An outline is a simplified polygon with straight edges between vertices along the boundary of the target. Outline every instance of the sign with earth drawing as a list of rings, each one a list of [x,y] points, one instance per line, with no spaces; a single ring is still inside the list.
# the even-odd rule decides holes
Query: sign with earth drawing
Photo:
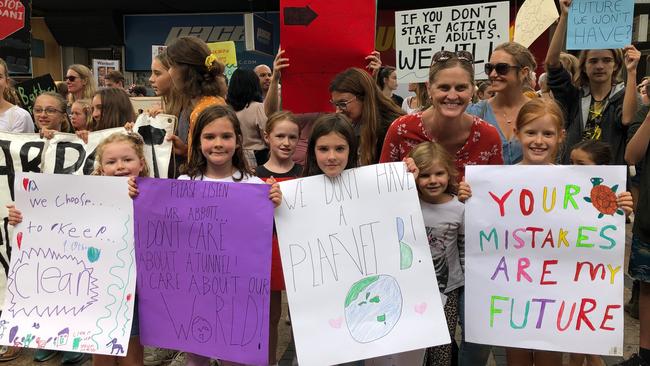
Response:
[[[340,176],[333,178],[322,175],[282,182],[283,203],[276,211],[276,224],[299,364],[314,365],[330,365],[429,347],[450,342],[414,179],[402,162],[369,166],[344,171]]]

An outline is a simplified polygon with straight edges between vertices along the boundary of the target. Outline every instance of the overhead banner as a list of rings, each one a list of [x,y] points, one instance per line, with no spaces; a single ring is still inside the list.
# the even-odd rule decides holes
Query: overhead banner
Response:
[[[462,50],[469,51],[474,57],[475,79],[487,79],[484,70],[484,64],[488,62],[493,49],[499,44],[509,41],[509,1],[436,8],[402,11],[395,12],[396,62],[398,81],[402,83],[415,83],[428,81],[428,74],[433,55],[440,50],[457,51]]]
[[[622,356],[623,352],[624,315],[623,308],[625,221],[623,211],[616,207],[616,194],[625,190],[626,166],[467,166],[466,179],[472,189],[473,196],[466,202],[465,291],[466,340],[475,343],[552,351]]]
[[[11,234],[11,228],[8,224],[6,206],[14,201],[14,183],[16,175],[21,172],[43,172],[47,173],[85,175],[91,174],[94,168],[96,146],[105,138],[116,132],[125,132],[124,128],[116,128],[89,133],[87,145],[74,134],[56,133],[51,140],[40,138],[39,134],[28,134],[0,132],[0,220],[0,263],[2,271],[0,275],[0,305],[5,294],[6,276],[9,270],[9,262],[12,253],[9,245]],[[153,144],[154,149],[145,148],[145,159],[149,162],[156,161],[158,169],[150,167],[150,173],[154,174],[156,170],[162,174],[168,170],[170,161],[171,141],[165,141],[160,144]],[[164,115],[158,115],[154,126],[169,128],[165,124]]]
[[[366,68],[367,62],[364,58],[375,49],[376,0],[356,0],[353,7],[349,1],[343,0],[320,1],[316,2],[304,0],[280,0],[280,21],[281,45],[287,51],[283,56],[290,59],[291,66],[282,71],[282,100],[283,108],[298,113],[333,111],[328,90],[329,83],[339,73],[350,67]],[[314,65],[314,60],[318,60],[318,65]]]
[[[450,343],[450,339],[413,176],[407,172],[405,164],[401,162],[368,166],[344,171],[340,176],[331,179],[323,175],[281,182],[284,203],[276,210],[275,219],[298,359],[301,365],[332,365]]]
[[[128,193],[127,177],[85,177],[66,175],[51,175],[31,173],[17,173],[15,182],[16,206],[22,211],[23,222],[15,227],[13,239],[15,253],[11,260],[4,310],[0,319],[0,345],[123,356],[128,352],[135,297],[135,263],[133,243],[133,205]]]
[[[195,353],[208,357],[247,364],[266,365],[268,361],[269,302],[273,206],[269,198],[269,186],[265,184],[249,184],[214,182],[195,180],[166,180],[138,179],[139,194],[134,203],[135,211],[136,252],[138,264],[138,292],[140,308],[140,338],[143,344]]]
[[[567,24],[567,49],[573,50],[594,49],[609,49],[622,48],[632,43],[632,38],[634,11],[634,0],[595,1],[591,0],[574,0],[571,4],[568,15]]]

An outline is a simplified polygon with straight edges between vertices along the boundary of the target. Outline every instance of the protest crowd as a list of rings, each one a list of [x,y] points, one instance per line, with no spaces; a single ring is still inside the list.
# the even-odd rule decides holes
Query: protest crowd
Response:
[[[28,108],[18,95],[6,61],[0,58],[0,140],[19,141],[25,136],[34,136],[31,144],[47,151],[64,151],[66,140],[93,147],[75,168],[64,169],[67,160],[51,170],[25,165],[35,157],[2,145],[4,169],[11,169],[11,199],[7,206],[4,236],[14,226],[5,274],[9,279],[0,327],[1,361],[10,364],[34,347],[34,365],[61,355],[61,364],[126,365],[278,365],[278,326],[283,320],[292,323],[298,356],[292,363],[315,359],[302,354],[297,327],[318,329],[317,325],[305,322],[305,310],[292,307],[297,277],[290,274],[303,263],[312,262],[308,281],[316,287],[327,285],[329,267],[337,281],[345,276],[335,261],[354,256],[348,249],[335,251],[331,233],[328,244],[314,241],[297,261],[298,245],[288,240],[285,214],[309,193],[308,177],[324,177],[327,205],[363,195],[350,171],[395,162],[413,177],[423,224],[412,232],[425,232],[436,278],[420,278],[423,288],[433,288],[445,325],[434,331],[452,342],[432,342],[389,355],[374,343],[374,328],[353,328],[348,307],[381,302],[389,295],[370,295],[372,286],[390,293],[391,282],[380,276],[345,298],[345,318],[330,318],[328,328],[345,328],[364,351],[344,365],[487,365],[493,345],[505,345],[507,365],[606,365],[601,355],[622,353],[603,349],[600,355],[567,345],[564,352],[532,337],[528,347],[509,346],[509,335],[491,334],[496,343],[473,342],[466,329],[477,315],[468,314],[473,297],[466,284],[466,273],[475,262],[465,261],[469,248],[478,246],[466,230],[472,223],[465,209],[479,193],[469,172],[474,166],[517,166],[532,174],[521,179],[544,179],[542,172],[562,166],[569,176],[583,165],[626,166],[622,185],[602,194],[602,188],[614,185],[598,177],[574,200],[605,208],[598,211],[632,224],[632,241],[620,244],[630,249],[628,273],[634,280],[631,299],[622,299],[622,284],[615,294],[622,303],[602,311],[590,302],[562,305],[557,316],[557,329],[577,321],[576,334],[607,331],[610,319],[622,319],[625,311],[640,322],[639,350],[617,365],[650,365],[650,98],[650,82],[636,70],[645,57],[629,41],[619,48],[584,47],[568,53],[564,45],[571,27],[572,0],[559,0],[554,30],[542,60],[517,41],[496,42],[487,59],[479,63],[471,49],[446,47],[426,59],[426,76],[408,84],[408,95],[396,95],[402,66],[386,65],[381,53],[373,49],[321,80],[319,93],[330,97],[309,105],[291,100],[311,87],[299,81],[306,69],[292,63],[294,44],[282,42],[271,65],[242,65],[231,71],[201,38],[185,35],[172,40],[152,59],[148,86],[131,84],[119,70],[103,67],[100,80],[86,64],[68,65],[59,89],[38,94]],[[16,335],[18,330],[8,319],[34,316],[39,312],[14,311],[16,293],[26,301],[17,284],[24,233],[32,223],[31,212],[15,197],[30,193],[30,179],[13,181],[22,158],[22,171],[119,177],[122,195],[132,202],[136,231],[131,257],[137,264],[137,289],[127,298],[134,312],[122,339],[110,337],[92,349],[56,347],[56,337],[40,346]],[[152,281],[146,271],[152,262],[165,267],[165,259],[138,252],[156,240],[179,235],[171,225],[152,240],[151,227],[138,231],[140,213],[166,198],[148,195],[160,178],[168,178],[172,196],[196,201],[233,195],[240,183],[259,187],[256,203],[276,212],[263,228],[250,207],[250,224],[239,226],[242,236],[206,244],[219,235],[209,229],[193,238],[192,248],[214,245],[245,247],[249,235],[267,235],[266,250],[254,259],[266,262],[268,283],[263,284],[259,331],[265,363],[245,362],[243,358],[217,357],[219,345],[170,348],[165,342],[148,342],[159,335],[140,331],[161,314],[150,314],[154,302],[164,310],[163,300],[145,295],[143,283],[171,284],[179,278]],[[514,299],[493,297],[485,324],[508,314],[507,329],[540,328],[544,309],[559,308],[531,290],[531,310],[541,308],[539,318]],[[416,260],[407,238],[415,221],[398,218],[400,270],[407,270]],[[365,241],[355,264],[365,276],[380,273],[367,254],[371,247]],[[225,335],[242,326],[241,342],[247,336],[247,316],[231,318],[244,323],[225,330],[217,314],[217,326],[209,331]],[[512,264],[509,281],[530,277],[523,268],[531,264]],[[141,125],[166,118],[175,121],[166,131]],[[372,315],[374,323],[390,324],[391,309]],[[352,231],[355,242],[367,240],[368,226]],[[509,272],[503,263],[491,270],[492,280]],[[283,292],[288,294],[290,317],[282,318]],[[339,226],[353,215],[342,208],[336,214]],[[216,214],[213,207],[194,211],[204,219]],[[207,182],[201,197],[189,183]],[[389,164],[385,176],[400,181],[398,175]],[[166,161],[153,144],[168,146]],[[157,97],[143,107],[135,102],[142,97]],[[87,255],[93,263],[101,253],[90,248]],[[508,198],[491,194],[501,209]],[[316,334],[325,348],[330,338]],[[520,200],[523,212],[526,194],[510,199]],[[415,313],[422,315],[426,308],[416,304]],[[248,308],[250,303],[242,302],[233,309]],[[248,200],[235,205],[247,209]],[[329,108],[308,109],[329,103]],[[564,209],[572,202],[564,196]],[[599,238],[609,238],[604,228]],[[477,64],[483,78],[477,79]]]

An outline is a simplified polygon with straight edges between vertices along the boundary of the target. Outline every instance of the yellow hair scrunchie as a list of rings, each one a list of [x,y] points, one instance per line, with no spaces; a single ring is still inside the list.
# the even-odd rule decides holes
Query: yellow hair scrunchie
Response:
[[[216,55],[212,53],[211,53],[206,57],[205,62],[205,64],[206,68],[210,71],[215,67],[214,62],[217,61],[218,61],[218,59]]]

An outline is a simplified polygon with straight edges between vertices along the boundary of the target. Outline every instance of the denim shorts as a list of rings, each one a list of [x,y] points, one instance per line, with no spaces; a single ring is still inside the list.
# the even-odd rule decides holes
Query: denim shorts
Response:
[[[643,282],[650,283],[650,243],[642,241],[637,235],[633,235],[631,249],[629,265],[629,274],[633,278]]]

